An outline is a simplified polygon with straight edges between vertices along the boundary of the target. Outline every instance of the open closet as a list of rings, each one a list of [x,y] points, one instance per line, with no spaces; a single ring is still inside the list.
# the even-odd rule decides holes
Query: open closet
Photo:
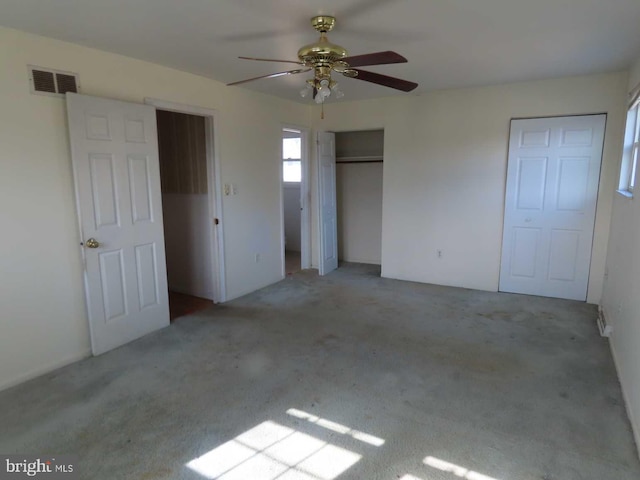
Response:
[[[340,261],[381,265],[383,161],[384,143],[384,130],[371,130],[366,131],[336,132],[336,185],[338,232],[338,257]]]

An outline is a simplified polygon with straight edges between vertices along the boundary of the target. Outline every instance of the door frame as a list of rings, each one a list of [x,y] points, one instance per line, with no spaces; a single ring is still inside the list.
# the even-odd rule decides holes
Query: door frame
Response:
[[[153,106],[157,109],[205,117],[205,127],[207,170],[208,202],[209,214],[209,226],[212,242],[210,247],[212,262],[211,266],[214,283],[213,299],[214,303],[222,303],[226,301],[226,274],[224,248],[224,227],[222,203],[221,171],[218,138],[219,140],[218,114],[216,110],[191,105],[172,102],[154,98],[145,97],[144,103]],[[214,224],[217,218],[218,224]]]
[[[301,165],[302,175],[300,189],[301,215],[301,269],[307,269],[311,268],[311,203],[310,180],[310,128],[298,125],[282,123],[279,132],[280,137],[279,144],[279,180],[280,190],[279,194],[280,200],[280,217],[282,268],[281,274],[283,279],[286,276],[285,255],[284,214],[284,194],[283,165],[282,131],[285,129],[291,129],[300,131],[301,135]]]

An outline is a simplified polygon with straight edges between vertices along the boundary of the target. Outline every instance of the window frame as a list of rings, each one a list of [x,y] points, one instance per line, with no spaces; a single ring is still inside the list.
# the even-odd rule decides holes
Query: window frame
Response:
[[[302,181],[302,140],[301,136],[297,137],[284,138],[282,139],[283,143],[282,166],[282,181],[285,186],[297,186],[301,185]],[[300,174],[300,180],[291,181],[289,180],[285,180],[284,173],[284,166],[285,162],[297,162],[299,166]],[[298,140],[300,144],[300,152],[298,158],[292,157],[285,157],[284,150],[285,150],[284,145],[285,140],[290,140],[288,139]]]
[[[285,186],[290,185],[300,185],[302,182],[302,160],[300,159],[291,159],[287,158],[282,160],[283,166],[283,172],[282,181]],[[299,164],[300,170],[300,180],[290,181],[292,180],[285,180],[284,173],[284,164],[287,162],[295,162]]]
[[[629,110],[627,117],[623,153],[620,170],[620,175],[618,192],[624,196],[632,198],[636,187],[637,172],[638,162],[640,158],[640,103]]]

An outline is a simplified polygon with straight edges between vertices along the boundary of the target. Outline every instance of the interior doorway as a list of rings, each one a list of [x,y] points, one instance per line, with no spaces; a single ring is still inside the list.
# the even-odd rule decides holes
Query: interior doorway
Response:
[[[218,212],[217,184],[213,121],[213,113],[200,109],[158,102],[156,112],[160,166],[163,217],[170,311],[171,320],[211,307],[215,303],[224,301],[224,279],[222,267],[220,220]]]
[[[208,224],[208,195],[206,149],[206,135],[204,117],[196,115],[175,112],[158,109],[156,113],[157,120],[163,217],[171,320],[211,306],[213,302],[213,277],[211,255],[211,231]]]
[[[308,176],[308,130],[300,127],[286,126],[282,128],[282,161],[281,178],[283,213],[283,275],[291,275],[301,270],[310,268],[310,198]]]

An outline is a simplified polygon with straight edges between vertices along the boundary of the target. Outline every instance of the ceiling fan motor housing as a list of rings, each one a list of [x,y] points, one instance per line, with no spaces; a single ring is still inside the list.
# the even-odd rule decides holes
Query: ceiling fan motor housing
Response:
[[[320,37],[318,41],[300,48],[298,52],[298,58],[305,66],[314,68],[316,79],[329,79],[332,67],[343,58],[347,57],[348,53],[346,49],[329,41],[326,36],[326,32],[330,31],[335,24],[335,18],[327,16],[318,16],[311,19],[312,26],[321,33]]]

